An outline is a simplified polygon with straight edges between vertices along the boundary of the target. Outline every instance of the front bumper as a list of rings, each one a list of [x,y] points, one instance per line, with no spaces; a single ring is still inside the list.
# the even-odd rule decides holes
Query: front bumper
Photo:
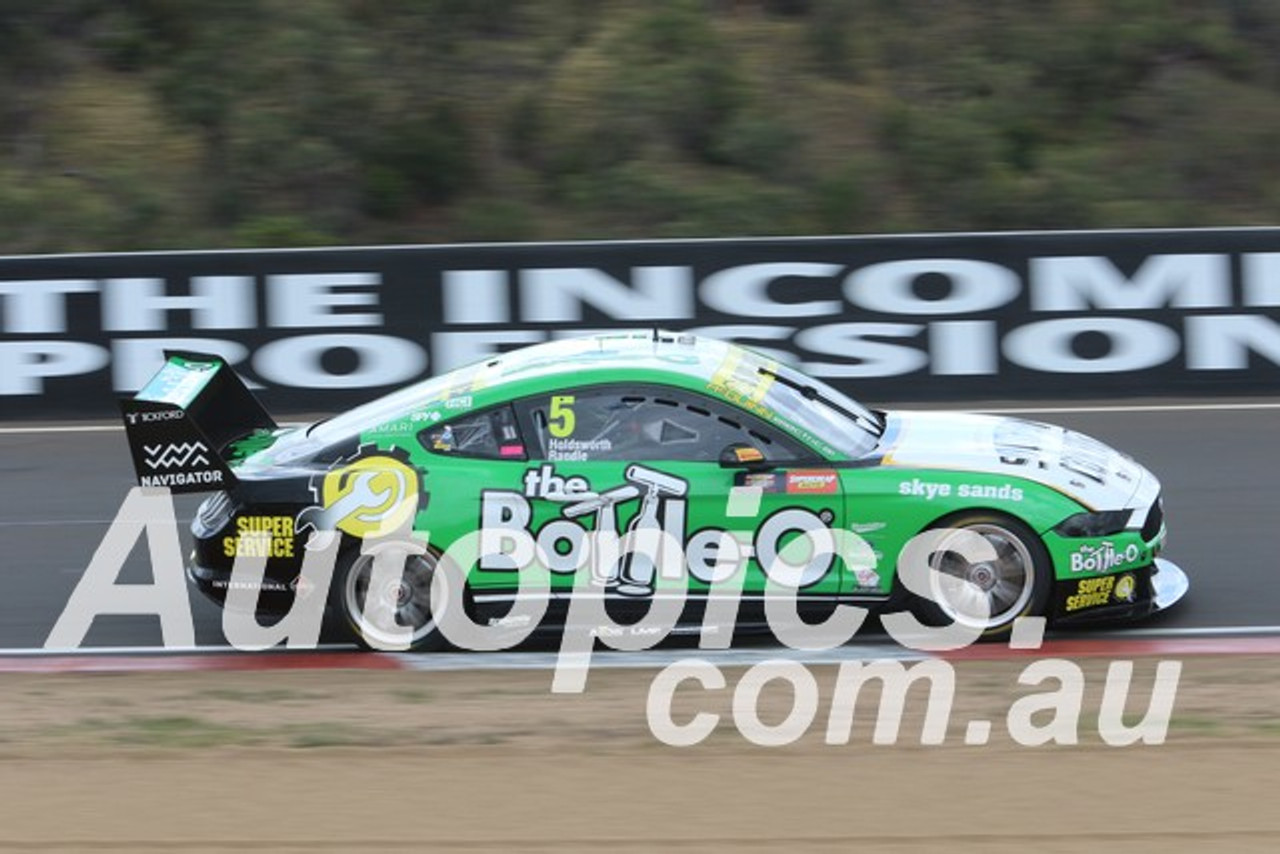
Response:
[[[1151,564],[1122,572],[1057,583],[1053,608],[1053,624],[1063,626],[1139,619],[1170,607],[1183,598],[1189,589],[1189,578],[1179,566],[1163,558],[1155,558]]]

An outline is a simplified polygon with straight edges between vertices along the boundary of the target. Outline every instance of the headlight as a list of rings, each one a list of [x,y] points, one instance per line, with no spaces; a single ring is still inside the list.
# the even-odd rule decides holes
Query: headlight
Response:
[[[1053,528],[1061,536],[1074,538],[1112,535],[1124,530],[1133,513],[1132,509],[1098,512],[1086,512],[1072,515]]]

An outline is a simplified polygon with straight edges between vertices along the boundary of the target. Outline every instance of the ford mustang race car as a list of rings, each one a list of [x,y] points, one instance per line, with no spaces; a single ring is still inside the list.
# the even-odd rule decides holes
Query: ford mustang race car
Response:
[[[1189,587],[1183,571],[1158,556],[1166,534],[1158,480],[1133,459],[1083,434],[1025,420],[943,412],[876,411],[764,354],[703,337],[649,331],[608,334],[531,346],[418,383],[339,415],[302,426],[278,427],[228,365],[215,356],[175,352],[137,396],[120,402],[139,482],[180,492],[213,491],[196,514],[189,578],[207,597],[224,604],[238,557],[266,560],[256,599],[258,611],[285,613],[300,595],[327,595],[302,575],[304,556],[323,533],[339,543],[326,600],[364,646],[385,646],[398,637],[419,650],[443,644],[429,589],[452,544],[478,532],[480,545],[467,560],[461,602],[476,625],[496,625],[506,619],[522,583],[534,577],[553,604],[594,589],[621,618],[643,613],[658,596],[679,591],[685,621],[704,618],[708,592],[732,579],[741,599],[736,628],[761,623],[759,603],[784,574],[801,611],[849,602],[882,609],[904,604],[934,626],[959,622],[991,637],[1007,636],[1018,616],[1043,615],[1052,623],[1144,616],[1178,601]],[[427,540],[390,583],[373,584],[376,557],[367,545],[393,529]],[[945,532],[928,550],[928,585],[905,585],[898,565],[906,546],[925,532]],[[963,536],[989,546],[976,556],[947,538]],[[661,535],[661,550],[635,547],[646,534]],[[567,608],[551,607],[542,623],[553,628]],[[599,546],[606,533],[625,545],[612,551]]]

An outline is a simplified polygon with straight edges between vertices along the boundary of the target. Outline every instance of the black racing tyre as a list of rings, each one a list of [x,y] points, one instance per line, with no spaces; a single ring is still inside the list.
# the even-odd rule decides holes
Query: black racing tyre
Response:
[[[1023,616],[1038,616],[1047,614],[1054,578],[1051,559],[1041,540],[1025,523],[1008,515],[992,512],[959,513],[939,520],[929,527],[934,530],[959,530],[978,534],[995,549],[996,560],[971,561],[946,547],[945,534],[931,556],[930,593],[929,599],[902,591],[910,608],[921,622],[936,626],[958,623],[980,627],[982,640],[1001,640],[1007,638],[1016,619]]]
[[[409,554],[399,559],[403,568],[395,580],[376,590],[372,589],[375,555],[363,553],[356,547],[344,551],[339,557],[335,572],[332,603],[341,621],[358,644],[366,649],[387,650],[436,651],[450,648],[440,630],[432,612],[431,589],[440,557],[430,549],[423,554]]]

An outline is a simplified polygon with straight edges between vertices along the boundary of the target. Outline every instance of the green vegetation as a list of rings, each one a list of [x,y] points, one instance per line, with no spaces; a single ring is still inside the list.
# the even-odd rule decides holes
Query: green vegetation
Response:
[[[6,0],[0,7],[0,254],[157,248],[889,232],[929,230],[1245,225],[1276,224],[1280,205],[1280,4],[1233,0],[992,0],[944,3],[925,0],[340,0]]]

